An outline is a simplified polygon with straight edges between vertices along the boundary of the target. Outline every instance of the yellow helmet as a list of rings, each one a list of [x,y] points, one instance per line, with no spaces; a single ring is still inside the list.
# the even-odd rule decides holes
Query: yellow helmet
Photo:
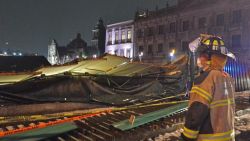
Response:
[[[219,54],[224,55],[231,58],[236,59],[235,55],[228,50],[225,46],[225,44],[221,37],[215,36],[209,36],[205,38],[203,38],[205,37],[201,38],[201,41],[200,46],[199,46],[197,51],[199,52],[203,52]]]

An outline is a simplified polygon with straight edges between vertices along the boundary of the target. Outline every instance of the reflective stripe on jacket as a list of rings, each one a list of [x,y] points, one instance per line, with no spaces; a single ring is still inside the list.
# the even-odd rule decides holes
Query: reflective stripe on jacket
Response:
[[[184,130],[182,135],[185,140],[212,141],[234,141],[234,106],[235,108],[234,101],[234,88],[233,79],[229,75],[224,72],[217,70],[212,70],[203,73],[198,77],[193,86],[190,92],[190,96],[189,107],[186,117],[186,121],[184,126]]]

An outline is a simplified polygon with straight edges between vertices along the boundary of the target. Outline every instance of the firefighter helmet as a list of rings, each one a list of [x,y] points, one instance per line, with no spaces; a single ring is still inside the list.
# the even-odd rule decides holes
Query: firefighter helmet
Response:
[[[194,52],[198,52],[200,53],[205,52],[209,54],[213,54],[212,53],[224,55],[231,58],[236,59],[235,55],[233,53],[229,52],[225,45],[224,41],[220,37],[216,36],[206,35],[201,35],[201,37],[197,38],[197,39],[190,43],[189,47],[190,51]]]

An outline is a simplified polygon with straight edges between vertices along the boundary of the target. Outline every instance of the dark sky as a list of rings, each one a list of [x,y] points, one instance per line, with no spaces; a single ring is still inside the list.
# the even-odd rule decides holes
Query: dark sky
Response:
[[[73,37],[74,39],[77,33],[81,33],[85,41],[90,43],[91,35],[91,31],[99,17],[103,17],[105,24],[107,24],[132,19],[137,8],[138,9],[155,9],[157,4],[160,8],[165,7],[167,0],[0,0],[0,50],[8,48],[25,52],[36,53],[47,56],[47,47],[51,39],[55,38],[60,45],[66,45]],[[7,41],[9,45],[6,45]]]

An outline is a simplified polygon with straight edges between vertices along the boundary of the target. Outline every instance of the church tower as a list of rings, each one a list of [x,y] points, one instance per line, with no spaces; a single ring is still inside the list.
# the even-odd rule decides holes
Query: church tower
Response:
[[[56,40],[55,42],[54,38],[48,46],[48,61],[52,64],[50,65],[54,65],[58,63],[58,61],[59,57],[58,59],[57,45]]]
[[[98,51],[98,55],[103,55],[105,52],[105,45],[106,33],[106,29],[104,25],[104,23],[102,19],[103,18],[100,18],[97,24],[92,31],[93,36],[91,42],[93,47],[97,48],[99,52]]]

